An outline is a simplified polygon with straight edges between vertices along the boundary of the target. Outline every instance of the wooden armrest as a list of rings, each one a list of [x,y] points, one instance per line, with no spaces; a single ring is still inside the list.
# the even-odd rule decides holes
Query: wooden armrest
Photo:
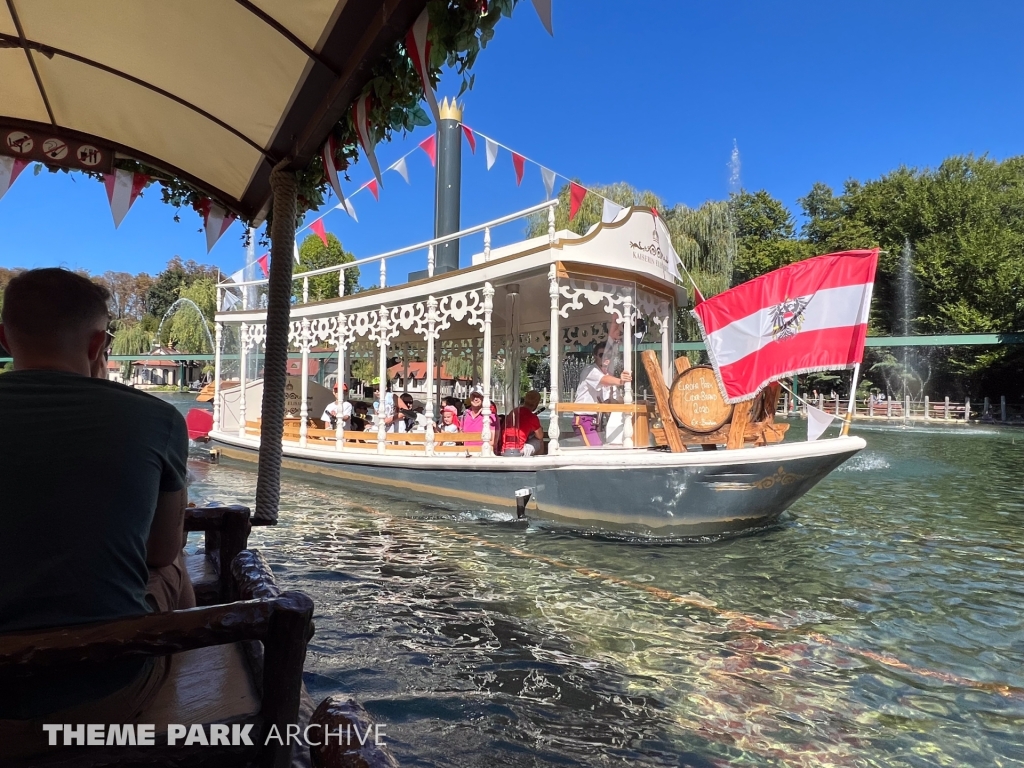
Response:
[[[129,657],[160,656],[198,648],[247,640],[266,640],[277,614],[312,614],[313,601],[302,592],[289,592],[272,599],[260,599],[74,626],[0,634],[0,669],[7,668],[16,674],[28,675],[40,669],[85,663],[102,663]]]
[[[252,522],[249,508],[241,505],[212,507],[190,507],[186,509],[184,528],[186,532],[193,531],[205,531],[206,554],[216,563],[222,591],[228,583],[230,576],[230,565],[235,556],[246,548]]]
[[[185,531],[222,531],[226,529],[239,526],[244,522],[248,522],[250,515],[250,508],[239,505],[230,505],[226,506],[204,507],[187,507],[185,513]]]

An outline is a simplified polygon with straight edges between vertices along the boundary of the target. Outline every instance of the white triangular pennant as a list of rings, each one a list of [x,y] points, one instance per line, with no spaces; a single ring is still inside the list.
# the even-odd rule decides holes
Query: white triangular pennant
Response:
[[[831,424],[835,416],[813,406],[806,403],[807,413],[807,441],[815,441],[820,437]]]
[[[346,211],[346,213],[358,223],[358,219],[356,213],[352,204],[347,198],[334,207]]]
[[[556,175],[555,172],[542,166],[540,169],[546,192],[546,199],[550,199],[552,197]]]
[[[619,213],[625,209],[616,203],[608,199],[604,199],[602,213],[602,223],[610,223],[614,222]]]
[[[230,281],[237,283],[244,281],[244,268],[232,274],[227,278]]]
[[[229,290],[224,290],[221,311],[229,311],[240,302],[240,298]]]
[[[234,214],[229,213],[226,209],[209,199],[205,199],[202,204],[204,224],[208,249],[208,254],[220,238],[233,222],[235,218]]]
[[[293,244],[293,253],[295,262],[297,265],[300,261],[300,257],[299,248],[296,240]]]
[[[0,198],[3,197],[21,172],[27,165],[28,161],[20,158],[15,158],[7,156],[0,156]]]
[[[420,76],[424,92],[435,121],[435,125],[440,125],[439,107],[429,77],[430,42],[428,38],[429,24],[429,17],[428,12],[425,7],[409,32],[406,39],[407,48],[416,70]]]
[[[486,150],[486,166],[487,170],[491,169],[496,159],[498,152],[498,144],[489,138],[485,138]]]
[[[551,0],[532,0],[532,3],[542,23],[549,35],[553,36],[552,17],[552,4]]]
[[[364,150],[364,154],[379,185],[383,187],[379,166],[374,149],[374,143],[369,124],[368,116],[370,95],[368,94],[356,100],[354,107],[354,121],[360,143]]]
[[[391,166],[388,170],[393,170],[400,174],[408,185],[410,182],[407,165],[405,157],[402,157]]]
[[[148,178],[145,175],[122,169],[115,169],[115,173],[102,175],[116,229],[138,197]]]
[[[339,200],[344,199],[337,167],[336,156],[336,142],[333,135],[329,135],[321,151],[321,159],[327,179]]]

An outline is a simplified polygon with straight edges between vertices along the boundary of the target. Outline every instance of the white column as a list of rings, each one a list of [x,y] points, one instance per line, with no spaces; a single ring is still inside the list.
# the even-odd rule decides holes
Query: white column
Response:
[[[623,313],[623,331],[622,335],[623,347],[623,372],[632,374],[632,361],[633,327],[632,317],[633,305],[631,296],[627,295],[624,302]],[[623,423],[623,447],[628,449],[633,448],[633,413],[628,411],[624,414]],[[623,401],[625,405],[633,405],[633,388],[632,381],[623,382]]]
[[[220,430],[222,417],[221,406],[221,372],[222,362],[221,358],[222,336],[222,330],[223,326],[222,322],[218,321],[215,324],[215,338],[214,361],[215,365],[214,380],[214,395],[213,428],[216,432]]]
[[[491,235],[489,226],[484,228],[484,245],[483,258],[484,262],[489,262],[491,249]]]
[[[301,337],[300,341],[301,359],[300,416],[300,444],[303,448],[307,446],[308,432],[308,419],[309,415],[307,398],[308,394],[308,369],[310,342],[310,322],[307,316],[302,318],[301,325]]]
[[[345,397],[344,386],[346,379],[346,362],[345,358],[346,344],[346,316],[339,311],[338,319],[337,364],[337,373],[336,380],[338,388],[337,402],[338,410],[338,416],[336,430],[336,450],[341,451],[344,447],[344,426],[342,418],[343,405]]]
[[[246,351],[248,340],[248,325],[245,323],[241,323],[239,333],[239,351],[240,355],[239,362],[240,367],[239,382],[239,402],[238,415],[239,421],[238,432],[240,437],[245,437],[245,431],[246,409],[245,401],[247,358]]]
[[[493,449],[491,445],[492,433],[490,424],[491,406],[491,349],[492,345],[491,332],[491,320],[493,304],[494,289],[490,282],[485,282],[483,290],[484,301],[483,306],[483,370],[482,374],[483,394],[482,455],[487,456],[493,455]]]
[[[343,266],[339,271],[338,297],[344,297],[345,279],[345,270]]]
[[[426,429],[425,448],[427,455],[433,455],[434,449],[434,436],[433,423],[435,416],[435,329],[437,317],[437,310],[438,302],[434,296],[429,296],[427,302],[427,340],[426,361],[427,365],[426,392],[426,409],[425,414],[427,421]]]
[[[380,263],[380,269],[379,276],[380,288],[386,287],[386,260],[381,258]]]
[[[427,259],[427,267],[428,277],[434,277],[435,262],[434,245],[428,246]]]
[[[548,229],[549,245],[553,245],[555,241],[555,206],[553,205],[548,208]]]
[[[674,380],[673,352],[671,348],[671,328],[672,324],[671,319],[672,304],[668,304],[668,309],[669,315],[664,318],[659,324],[661,329],[661,335],[662,353],[661,357],[663,376],[666,382],[666,386],[671,387]]]
[[[303,277],[303,283],[302,300],[303,304],[308,303],[309,299],[309,280],[308,276]]]
[[[379,334],[378,338],[379,352],[379,401],[377,443],[377,451],[382,455],[385,451],[385,445],[386,429],[383,417],[388,384],[387,361],[388,335],[388,309],[382,305],[379,311]],[[384,263],[382,259],[382,271]]]
[[[550,416],[548,432],[549,439],[548,448],[549,455],[554,455],[560,453],[558,415],[560,367],[559,357],[560,345],[559,318],[559,290],[556,264],[551,264],[549,271],[550,325],[549,355],[550,367]],[[553,232],[553,207],[549,211],[549,231]]]

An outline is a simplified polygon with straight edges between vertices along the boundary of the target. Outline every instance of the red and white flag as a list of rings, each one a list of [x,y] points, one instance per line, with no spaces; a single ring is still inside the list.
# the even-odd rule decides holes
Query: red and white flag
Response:
[[[102,175],[116,230],[123,219],[142,191],[149,179],[147,175],[122,169],[115,169],[114,173]]]
[[[365,156],[371,167],[375,178],[379,184],[383,186],[378,162],[374,150],[375,143],[369,121],[371,93],[367,93],[357,99],[352,108],[352,118],[359,142],[363,149]]]
[[[336,156],[337,144],[333,134],[329,134],[327,139],[321,150],[321,159],[327,179],[339,200],[344,200],[344,196],[342,191],[339,174],[338,173],[339,169]]]
[[[701,330],[709,356],[727,402],[736,403],[751,399],[773,380],[802,373],[851,368],[862,360],[878,252],[876,248],[823,255],[788,265],[705,300],[692,310]]]
[[[407,34],[406,39],[406,47],[415,69],[421,80],[423,91],[435,120],[435,124],[439,125],[440,121],[439,108],[429,76],[429,67],[431,44],[428,38],[429,20],[427,9],[425,8]]]
[[[329,247],[325,229],[325,226],[322,218],[321,218],[311,222],[310,228],[320,239],[323,243],[325,247]]]
[[[230,213],[224,208],[207,197],[200,202],[200,211],[203,219],[209,253],[220,238],[233,222],[235,218],[234,214]]]
[[[28,165],[28,160],[20,158],[15,158],[7,156],[0,156],[0,198],[3,197],[22,171]]]

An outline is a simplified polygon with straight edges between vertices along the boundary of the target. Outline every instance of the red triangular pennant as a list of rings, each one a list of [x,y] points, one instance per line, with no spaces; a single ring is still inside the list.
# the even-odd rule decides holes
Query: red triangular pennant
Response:
[[[329,246],[325,230],[323,219],[317,219],[310,225],[310,229],[319,236],[325,247]]]
[[[256,262],[261,269],[265,277],[269,277],[269,252],[260,257]]]
[[[516,175],[517,187],[521,184],[524,172],[524,166],[525,160],[524,156],[520,155],[516,152],[512,152],[512,159]]]
[[[224,208],[209,198],[205,198],[199,202],[200,212],[203,219],[209,253],[220,238],[235,219],[235,215]]]
[[[472,130],[467,126],[463,124],[461,127],[473,154],[475,154],[476,146],[476,142],[474,134]]]
[[[365,156],[371,167],[375,178],[382,185],[381,175],[378,162],[374,150],[374,142],[369,120],[369,115],[371,108],[371,96],[369,92],[356,100],[352,107],[352,118],[359,142],[363,149]]]
[[[419,147],[426,153],[430,160],[432,166],[436,168],[436,135],[432,134],[426,139],[419,143]]]
[[[369,189],[375,198],[375,199],[379,201],[379,188],[376,179],[371,179],[366,185]]]
[[[1,199],[27,165],[29,160],[19,158],[15,158],[7,156],[0,156],[0,197]]]
[[[570,208],[569,221],[572,221],[575,216],[578,212],[587,193],[587,189],[574,182],[570,182]]]
[[[430,28],[428,13],[425,7],[417,20],[407,34],[405,42],[407,51],[412,61],[415,70],[420,78],[425,96],[434,118],[436,125],[440,123],[439,109],[429,76],[429,67],[431,44],[428,35]]]
[[[103,174],[103,179],[116,228],[117,228],[149,180],[149,176],[122,169],[115,169],[114,173]]]

